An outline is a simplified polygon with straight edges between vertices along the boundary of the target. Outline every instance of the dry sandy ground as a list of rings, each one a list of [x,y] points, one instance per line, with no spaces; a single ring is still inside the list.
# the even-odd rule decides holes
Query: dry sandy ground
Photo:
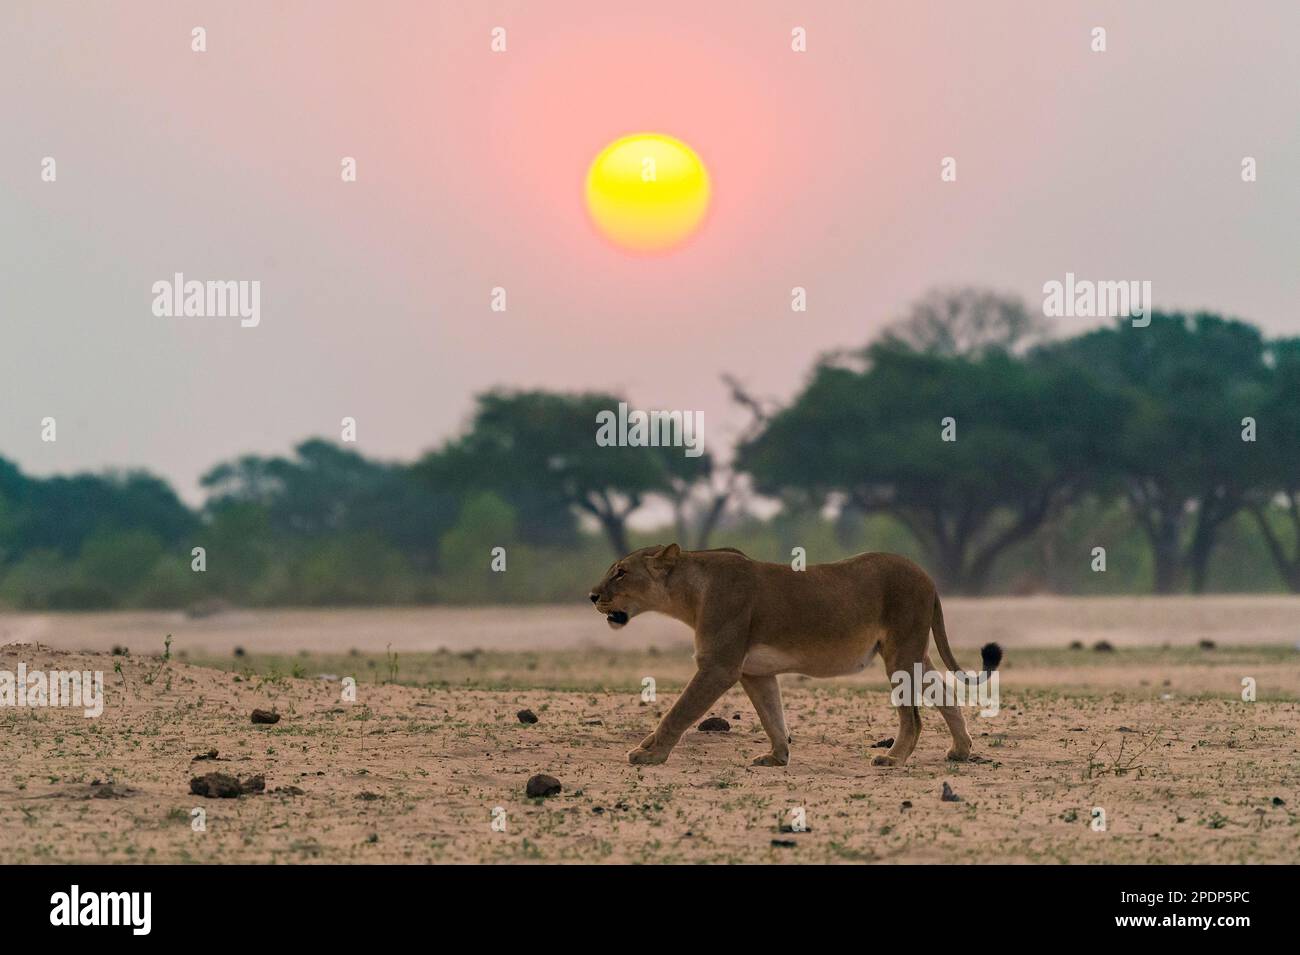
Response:
[[[927,712],[918,751],[903,769],[870,767],[871,745],[897,726],[880,676],[828,681],[783,677],[794,755],[788,768],[749,767],[768,746],[744,694],[732,691],[712,711],[733,723],[729,734],[688,733],[666,765],[637,769],[623,759],[672,699],[692,666],[685,650],[505,652],[219,658],[220,670],[135,652],[124,658],[23,645],[0,646],[0,669],[103,669],[108,703],[98,720],[70,710],[0,708],[5,770],[0,779],[0,832],[7,862],[1119,862],[1296,862],[1300,857],[1300,654],[1287,646],[1009,652],[1002,679],[1002,711],[994,718],[968,717],[982,763],[948,764],[942,720]],[[189,778],[210,771],[264,776],[267,792],[231,800],[191,796]],[[538,771],[561,779],[564,791],[545,800],[525,797],[525,783]],[[339,681],[315,676],[324,669],[358,679],[356,703],[341,702]],[[248,716],[256,706],[283,714],[276,726],[253,725]],[[1259,681],[1259,702],[1241,702],[1238,688],[1244,675]],[[638,692],[643,675],[655,675],[659,699],[643,705]],[[784,832],[801,806],[808,831]],[[193,831],[193,809],[206,811],[206,831]],[[515,713],[531,707],[540,721],[523,726]],[[1105,811],[1105,831],[1090,827],[1094,807]],[[504,810],[505,832],[492,829],[494,808]],[[191,762],[192,756],[216,748],[219,760]],[[963,799],[940,801],[944,781]]]

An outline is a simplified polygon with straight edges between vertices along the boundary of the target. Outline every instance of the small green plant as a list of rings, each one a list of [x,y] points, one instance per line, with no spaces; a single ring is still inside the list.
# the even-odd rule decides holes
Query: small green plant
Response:
[[[164,643],[164,653],[160,659],[158,665],[143,677],[143,682],[147,685],[152,685],[163,670],[167,665],[170,660],[170,649],[172,642],[172,635],[167,633]]]

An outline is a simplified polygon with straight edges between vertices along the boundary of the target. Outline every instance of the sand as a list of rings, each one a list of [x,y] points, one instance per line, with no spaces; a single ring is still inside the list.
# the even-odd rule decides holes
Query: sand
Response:
[[[633,768],[624,759],[673,699],[693,665],[681,641],[638,649],[509,649],[528,642],[519,634],[498,650],[348,654],[341,624],[330,624],[336,654],[215,654],[163,661],[158,637],[125,657],[23,644],[0,647],[0,668],[102,670],[107,694],[103,716],[89,720],[73,709],[0,707],[7,770],[0,779],[0,829],[9,862],[1063,862],[1297,862],[1300,855],[1300,654],[1275,637],[1274,607],[1261,600],[1257,617],[1241,606],[1203,608],[1198,640],[1211,632],[1218,645],[1138,646],[1107,631],[1115,652],[1022,646],[1009,634],[997,717],[967,716],[980,762],[949,763],[943,721],[927,711],[918,750],[903,768],[871,767],[872,743],[897,731],[882,674],[835,680],[782,677],[793,745],[789,767],[750,767],[768,745],[744,693],[732,691],[710,712],[731,722],[730,733],[688,732],[665,765]],[[190,777],[213,771],[265,778],[266,792],[229,800],[192,796]],[[306,631],[256,633],[226,622],[245,644],[294,650]],[[555,797],[529,799],[524,786],[535,773],[549,773],[564,785]],[[95,626],[70,628],[74,642],[107,631],[101,614]],[[657,699],[643,704],[640,681],[649,674],[657,680]],[[254,707],[282,714],[274,726],[251,723]],[[456,636],[453,646],[475,646],[490,626]],[[1242,677],[1257,680],[1258,701],[1241,701]],[[355,703],[343,701],[342,675],[357,679]],[[526,726],[515,715],[527,706],[540,718]],[[1134,616],[1125,632],[1140,633],[1148,623]],[[945,781],[962,801],[939,799]],[[1087,621],[1082,613],[1068,623],[1075,634]],[[191,760],[215,747],[218,760]],[[785,831],[802,819],[807,831]]]

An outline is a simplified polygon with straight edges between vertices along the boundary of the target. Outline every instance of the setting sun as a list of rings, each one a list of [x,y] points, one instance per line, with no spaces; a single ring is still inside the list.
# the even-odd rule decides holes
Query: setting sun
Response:
[[[708,210],[711,190],[709,175],[698,155],[682,141],[662,134],[639,134],[622,137],[605,148],[593,161],[587,175],[586,198],[588,210],[599,231],[620,247],[639,252],[661,252],[677,246],[696,231]]]

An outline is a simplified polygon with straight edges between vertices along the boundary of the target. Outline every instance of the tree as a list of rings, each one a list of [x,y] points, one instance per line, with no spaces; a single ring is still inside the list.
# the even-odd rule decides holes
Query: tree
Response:
[[[1030,312],[1019,298],[980,288],[935,289],[913,305],[903,317],[886,330],[883,340],[896,342],[922,352],[947,357],[979,355],[990,350],[1017,353],[1045,340],[1050,329],[1049,323],[1040,313]]]
[[[549,544],[572,541],[576,534],[575,512],[586,514],[595,520],[618,557],[628,553],[627,520],[652,492],[672,497],[674,480],[681,480],[691,467],[678,465],[684,449],[671,447],[599,446],[596,441],[598,413],[617,410],[621,399],[607,394],[493,391],[480,395],[468,432],[422,459],[418,470],[432,485],[464,494],[476,489],[493,491],[514,508],[521,537],[526,543]]]
[[[1210,557],[1221,528],[1242,508],[1251,483],[1258,444],[1242,441],[1242,419],[1259,411],[1267,377],[1264,342],[1258,328],[1205,313],[1190,316],[1155,312],[1147,327],[1134,327],[1127,319],[1052,347],[1053,356],[1127,394],[1131,409],[1115,427],[1113,446],[1130,510],[1151,543],[1155,564],[1155,591],[1173,593],[1188,577],[1194,592],[1205,590]]]
[[[721,464],[709,453],[696,458],[670,458],[667,463],[674,514],[676,537],[681,546],[693,549],[706,549],[727,508],[742,490],[744,474],[731,463]],[[733,376],[723,374],[722,379],[729,391],[733,402],[749,413],[751,419],[741,434],[738,445],[757,435],[765,425],[770,409]]]
[[[140,531],[152,533],[168,548],[183,545],[198,526],[197,516],[184,505],[166,482],[143,471],[109,472],[101,475],[81,474],[40,479],[27,477],[12,464],[0,458],[0,560],[15,561],[34,549],[52,549],[67,558],[76,558],[88,537],[116,531]]]
[[[773,416],[761,433],[740,447],[739,463],[753,474],[762,492],[800,491],[824,502],[836,494],[861,513],[887,512],[906,526],[924,549],[938,578],[948,588],[973,594],[983,590],[995,561],[1011,546],[1032,534],[1049,515],[1103,478],[1109,432],[1121,410],[1118,397],[1099,388],[1092,379],[1047,356],[1023,360],[995,347],[959,357],[918,351],[894,338],[888,338],[858,353],[826,359],[817,366],[809,384],[792,405]]]
[[[432,492],[408,466],[375,461],[322,439],[310,439],[296,446],[293,458],[248,456],[214,466],[200,481],[209,493],[206,509],[212,519],[235,506],[263,509],[273,534],[293,539],[312,540],[331,535],[373,533],[394,546],[417,565],[431,569],[436,561],[438,539],[455,518],[456,499],[445,492]]]
[[[1300,338],[1289,338],[1272,343],[1267,350],[1268,362],[1273,365],[1265,396],[1260,404],[1257,418],[1259,452],[1255,457],[1255,480],[1246,501],[1246,506],[1261,534],[1280,575],[1292,591],[1300,592]],[[1290,545],[1286,541],[1286,535],[1278,529],[1272,517],[1279,509],[1282,522],[1289,526]],[[1273,507],[1279,501],[1282,508]]]

